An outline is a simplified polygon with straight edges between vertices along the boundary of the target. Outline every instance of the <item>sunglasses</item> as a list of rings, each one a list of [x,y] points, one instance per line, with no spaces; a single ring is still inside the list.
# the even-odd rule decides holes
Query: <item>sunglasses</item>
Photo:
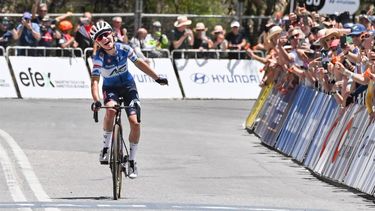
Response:
[[[299,34],[294,34],[296,35],[292,35],[287,38],[290,39],[294,38],[294,39],[299,37]]]
[[[325,42],[327,42],[335,40],[336,38],[334,35],[333,37],[325,39]]]
[[[361,41],[362,40],[370,38],[371,35],[367,33],[360,36]]]
[[[111,33],[112,32],[106,32],[102,33],[102,34],[98,36],[96,40],[99,42],[103,40],[104,37],[108,37]]]

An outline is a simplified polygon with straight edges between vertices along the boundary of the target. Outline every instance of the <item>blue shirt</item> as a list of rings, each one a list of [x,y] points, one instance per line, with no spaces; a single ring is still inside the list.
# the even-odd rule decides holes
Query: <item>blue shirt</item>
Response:
[[[133,49],[128,45],[121,43],[115,43],[114,46],[116,54],[112,56],[106,53],[103,49],[99,49],[96,53],[93,58],[93,65],[92,76],[102,76],[104,80],[103,82],[103,86],[111,86],[117,87],[132,84],[134,83],[134,79],[128,70],[128,66],[127,59],[135,63],[138,59]]]
[[[37,46],[38,42],[38,40],[34,38],[32,34],[32,30],[30,30],[26,28],[21,24],[17,26],[17,31],[21,29],[22,26],[23,28],[23,30],[21,35],[19,39],[19,45],[22,46]],[[39,25],[35,23],[30,23],[32,24],[31,26],[34,31],[40,33],[40,29]]]

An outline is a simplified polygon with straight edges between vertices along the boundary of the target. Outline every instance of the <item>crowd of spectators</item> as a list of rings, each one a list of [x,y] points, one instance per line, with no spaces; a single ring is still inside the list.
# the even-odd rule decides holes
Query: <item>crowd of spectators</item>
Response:
[[[233,21],[230,26],[231,30],[227,34],[222,25],[216,25],[210,33],[203,22],[197,22],[193,28],[192,21],[185,16],[179,16],[174,24],[174,29],[171,31],[163,31],[162,24],[158,21],[153,21],[151,28],[142,27],[136,30],[130,38],[128,31],[124,25],[121,17],[113,17],[110,22],[113,28],[116,37],[116,41],[126,43],[132,46],[139,54],[143,51],[151,51],[147,56],[160,56],[160,49],[198,49],[245,50],[250,46],[241,31],[241,27],[239,21]],[[0,46],[6,47],[11,45],[20,46],[29,46],[34,47],[38,46],[47,47],[74,48],[80,48],[83,50],[94,45],[89,35],[89,31],[94,22],[99,20],[94,20],[90,12],[85,12],[83,16],[75,20],[70,11],[60,17],[51,18],[48,14],[48,5],[39,1],[35,0],[31,12],[25,11],[21,18],[11,21],[7,17],[3,17],[0,21]],[[38,51],[30,49],[26,51],[29,56],[38,55]],[[18,55],[25,55],[24,50],[19,50]],[[145,59],[146,57],[139,55]]]
[[[296,8],[295,12],[288,14],[280,21],[269,22],[257,46],[247,49],[248,56],[265,64],[263,70],[265,74],[261,82],[261,87],[272,82],[282,95],[292,91],[298,84],[312,87],[333,96],[344,112],[347,106],[354,102],[364,101],[371,118],[375,120],[375,88],[374,84],[375,80],[375,20],[372,9],[361,14],[353,21],[348,12],[326,16],[307,11],[304,6]],[[254,54],[254,50],[266,50],[266,57],[260,57]]]

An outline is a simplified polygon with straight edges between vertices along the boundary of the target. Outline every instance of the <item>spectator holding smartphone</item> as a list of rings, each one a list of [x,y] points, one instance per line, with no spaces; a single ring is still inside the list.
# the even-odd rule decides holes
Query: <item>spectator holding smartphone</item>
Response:
[[[39,41],[41,37],[40,32],[40,28],[38,24],[34,23],[31,22],[31,17],[32,17],[31,13],[25,11],[22,17],[21,22],[17,27],[17,28],[13,30],[13,36],[14,40],[18,40],[18,45],[21,46],[37,46]],[[28,49],[28,50],[27,54],[30,55],[34,56],[35,54],[35,50],[33,49]],[[18,55],[26,55],[26,54],[25,50],[21,49],[22,50],[18,51]]]

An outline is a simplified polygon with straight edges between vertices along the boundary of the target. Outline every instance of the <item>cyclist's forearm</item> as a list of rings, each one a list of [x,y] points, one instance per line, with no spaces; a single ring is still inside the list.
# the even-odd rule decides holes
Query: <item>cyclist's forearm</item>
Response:
[[[135,64],[139,69],[148,75],[155,80],[159,78],[159,77],[153,69],[153,68],[150,67],[145,61],[138,59],[136,63]]]
[[[95,102],[100,100],[99,93],[99,89],[98,87],[99,81],[98,77],[92,77],[91,82],[91,91],[92,97],[94,101]]]

